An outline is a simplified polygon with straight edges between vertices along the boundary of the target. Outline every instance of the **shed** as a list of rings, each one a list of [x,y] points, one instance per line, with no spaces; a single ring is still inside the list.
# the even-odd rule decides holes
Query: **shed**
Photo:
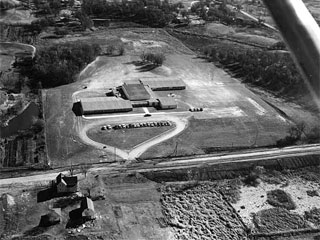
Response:
[[[175,100],[173,98],[169,97],[160,97],[158,98],[159,104],[159,108],[162,109],[173,109],[177,108],[177,104]]]
[[[80,101],[82,114],[86,115],[87,114],[111,113],[116,112],[125,112],[132,111],[132,105],[130,101],[115,97],[95,97],[93,98],[82,98]]]

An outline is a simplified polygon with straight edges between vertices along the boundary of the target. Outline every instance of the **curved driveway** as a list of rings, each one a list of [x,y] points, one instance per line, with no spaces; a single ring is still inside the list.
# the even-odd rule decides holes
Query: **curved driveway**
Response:
[[[81,140],[90,145],[105,151],[115,154],[120,157],[127,160],[132,160],[138,157],[151,147],[157,144],[169,139],[183,131],[188,125],[188,120],[174,116],[168,115],[165,113],[163,114],[158,114],[147,119],[143,118],[143,114],[139,114],[133,115],[128,114],[125,116],[122,115],[121,118],[122,119],[121,123],[127,123],[139,121],[139,122],[154,121],[170,121],[174,123],[175,127],[138,145],[134,147],[131,151],[127,151],[111,146],[97,142],[91,139],[87,135],[87,131],[92,128],[103,125],[110,124],[119,124],[119,118],[111,118],[107,116],[102,120],[100,115],[99,120],[86,125],[79,130],[79,136]]]

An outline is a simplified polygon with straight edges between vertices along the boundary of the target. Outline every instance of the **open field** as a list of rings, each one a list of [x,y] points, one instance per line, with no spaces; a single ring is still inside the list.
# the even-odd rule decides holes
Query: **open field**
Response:
[[[176,148],[179,155],[190,155],[208,153],[232,147],[244,148],[262,146],[274,145],[276,141],[286,136],[291,123],[280,115],[270,106],[246,88],[240,82],[212,64],[198,58],[194,54],[178,41],[163,31],[150,29],[114,30],[79,37],[79,40],[90,40],[103,43],[102,37],[109,33],[105,45],[111,39],[120,38],[125,47],[125,55],[116,57],[100,56],[83,70],[76,83],[58,88],[47,90],[45,107],[46,129],[49,156],[52,161],[53,166],[68,164],[72,161],[79,162],[89,161],[94,163],[104,153],[103,149],[98,149],[94,153],[94,148],[86,146],[79,138],[79,129],[98,120],[74,116],[72,112],[72,105],[80,96],[102,96],[104,90],[121,85],[125,81],[139,79],[182,79],[187,86],[186,90],[155,92],[160,96],[166,96],[173,93],[178,106],[176,110],[162,111],[149,110],[153,113],[160,114],[164,120],[168,115],[190,121],[188,128],[177,136],[153,147],[142,158],[169,156]],[[162,66],[149,71],[141,71],[134,65],[142,51],[160,51],[165,54],[166,60]],[[118,114],[125,116],[126,122],[139,117],[143,120],[143,112],[135,110],[134,112],[126,114]],[[98,118],[104,118],[105,125],[117,118],[117,114],[107,114]],[[204,107],[204,112],[187,112],[190,107]],[[75,41],[77,37],[71,37],[60,41]],[[118,123],[122,121],[120,116]],[[90,155],[87,151],[95,154]],[[84,86],[88,88],[81,90]],[[113,154],[114,151],[106,154]],[[158,119],[154,116],[154,121]]]

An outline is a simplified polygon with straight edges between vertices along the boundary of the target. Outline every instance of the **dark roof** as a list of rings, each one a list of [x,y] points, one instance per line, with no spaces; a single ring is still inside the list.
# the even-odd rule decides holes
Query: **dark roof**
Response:
[[[48,227],[59,223],[60,221],[60,215],[54,211],[52,210],[50,210],[49,213],[46,214],[41,216],[41,217],[40,221],[39,226],[44,227]]]
[[[89,209],[93,210],[94,212],[94,207],[93,202],[90,198],[86,197],[81,201],[81,208],[82,210]]]
[[[145,85],[147,85],[153,90],[155,90],[160,89],[158,90],[165,89],[185,89],[186,85],[185,84],[182,80],[178,79],[145,79],[140,81]]]
[[[130,101],[115,97],[95,97],[93,98],[83,98],[79,101],[81,101],[81,105],[84,112],[89,111],[100,111],[107,110],[111,111],[119,109],[125,109],[130,110],[132,109],[132,105]]]
[[[150,95],[145,88],[142,83],[136,83],[128,84],[126,83],[122,85],[122,89],[124,93],[129,100],[135,101],[142,100],[146,100],[150,99]]]
[[[66,183],[68,187],[73,187],[73,186],[77,185],[77,176],[68,177],[66,176],[62,178]]]

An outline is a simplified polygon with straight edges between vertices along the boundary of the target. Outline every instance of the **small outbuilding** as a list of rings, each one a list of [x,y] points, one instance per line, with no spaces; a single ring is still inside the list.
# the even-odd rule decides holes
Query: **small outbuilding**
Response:
[[[40,222],[39,225],[41,227],[48,227],[57,224],[59,224],[61,219],[61,210],[60,208],[58,209],[54,209],[50,210],[47,214],[41,216]]]
[[[72,193],[77,192],[78,188],[78,183],[77,176],[73,176],[69,177],[68,176],[64,176],[60,173],[57,177],[56,179],[56,183],[57,193]]]

